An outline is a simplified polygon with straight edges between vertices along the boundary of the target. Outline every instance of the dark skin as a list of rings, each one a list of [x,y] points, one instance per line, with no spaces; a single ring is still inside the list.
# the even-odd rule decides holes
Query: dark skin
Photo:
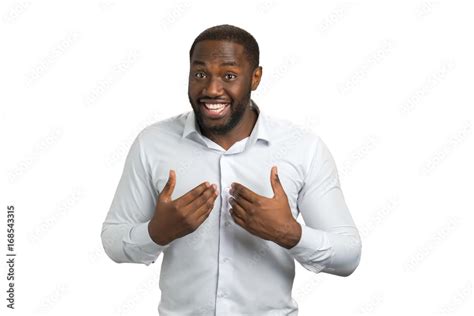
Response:
[[[257,194],[243,185],[236,182],[232,183],[230,203],[232,207],[230,212],[235,222],[249,232],[263,239],[272,241],[287,249],[294,247],[300,240],[302,231],[301,226],[294,218],[291,213],[291,209],[289,205],[287,196],[284,190],[277,173],[277,167],[273,166],[271,170],[270,181],[274,195],[271,199]]]
[[[252,68],[249,62],[243,46],[232,42],[207,40],[198,43],[195,47],[190,62],[191,66],[189,75],[188,96],[197,119],[202,134],[227,150],[236,142],[241,140],[250,135],[257,120],[257,113],[249,107],[250,99],[250,93],[258,87],[262,74],[262,67]],[[223,102],[230,103],[230,111],[225,117],[218,119],[211,119],[204,115],[202,101],[214,103]]]
[[[206,40],[198,43],[195,47],[190,63],[188,96],[202,134],[227,150],[236,142],[250,136],[259,115],[250,106],[250,93],[258,88],[262,74],[262,68],[252,66],[242,45],[227,41]],[[270,181],[275,196],[269,198],[259,195],[242,184],[236,182],[232,184],[230,203],[232,207],[230,212],[235,222],[250,233],[263,239],[272,241],[288,249],[294,247],[301,238],[301,226],[292,215],[287,196],[278,177],[276,165],[270,171]],[[164,245],[195,230],[206,220],[213,208],[215,200],[218,195],[217,186],[204,182],[174,201],[171,197],[176,181],[175,171],[171,170],[167,184],[159,196],[154,215],[149,225],[150,236],[157,244]],[[203,103],[224,103],[229,104],[226,114],[219,118],[207,116],[203,108]]]
[[[149,234],[152,240],[159,245],[166,245],[172,241],[193,232],[206,220],[213,208],[215,200],[218,195],[217,190],[217,186],[211,185],[207,182],[203,182],[179,198],[173,200],[172,196],[176,183],[176,175],[174,170],[170,170],[168,180],[165,186],[158,196],[154,215],[150,221],[148,227]]]

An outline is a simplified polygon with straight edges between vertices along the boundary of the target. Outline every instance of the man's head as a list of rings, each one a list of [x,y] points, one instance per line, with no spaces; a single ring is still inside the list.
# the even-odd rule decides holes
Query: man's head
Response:
[[[251,92],[257,88],[262,74],[262,69],[259,65],[259,47],[254,37],[246,31],[237,27],[229,25],[218,25],[205,30],[195,39],[190,50],[190,66],[188,96],[200,127],[215,134],[226,134],[234,128],[242,119],[246,111],[250,111],[249,105]],[[212,112],[211,107],[218,108]]]

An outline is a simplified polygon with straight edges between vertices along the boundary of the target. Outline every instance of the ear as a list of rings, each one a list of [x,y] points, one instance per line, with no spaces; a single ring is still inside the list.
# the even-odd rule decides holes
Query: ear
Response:
[[[262,75],[263,70],[261,66],[258,66],[253,72],[252,76],[252,80],[251,89],[252,91],[256,90],[260,82]]]

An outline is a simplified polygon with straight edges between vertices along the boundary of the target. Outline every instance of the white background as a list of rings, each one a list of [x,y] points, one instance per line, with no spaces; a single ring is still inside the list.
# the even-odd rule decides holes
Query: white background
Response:
[[[130,144],[141,129],[156,121],[191,110],[187,97],[188,53],[192,41],[204,28],[223,23],[235,24],[251,32],[259,42],[264,73],[260,88],[252,95],[263,112],[301,124],[316,131],[328,145],[337,162],[344,195],[364,241],[360,267],[348,278],[310,272],[298,265],[293,294],[300,307],[300,315],[430,315],[443,314],[472,315],[473,261],[473,121],[473,50],[474,8],[470,1],[327,1],[323,2],[266,0],[262,1],[5,1],[0,3],[0,98],[1,176],[0,205],[2,209],[0,246],[1,314],[36,315],[155,315],[160,295],[158,284],[161,260],[150,266],[113,263],[103,252],[99,231],[111,203]],[[6,310],[6,205],[16,206],[16,310]]]

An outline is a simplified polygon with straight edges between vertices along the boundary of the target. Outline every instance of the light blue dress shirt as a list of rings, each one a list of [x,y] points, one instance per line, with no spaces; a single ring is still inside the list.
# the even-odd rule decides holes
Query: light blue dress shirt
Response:
[[[252,103],[259,116],[250,136],[235,143],[227,151],[201,134],[193,110],[155,123],[142,130],[134,141],[127,156],[124,169],[109,211],[103,224],[101,236],[105,252],[114,262],[152,264],[163,253],[160,281],[161,298],[158,308],[159,315],[298,315],[298,305],[291,295],[295,272],[295,259],[305,268],[316,273],[323,272],[344,276],[351,274],[358,267],[361,251],[360,237],[343,197],[334,160],[324,142],[313,132],[283,119],[272,118]],[[287,195],[294,219],[301,214],[304,221],[301,239],[293,248],[288,249],[253,235],[235,223],[229,212],[229,190],[232,182],[239,182],[261,196],[274,197],[270,181],[270,172],[273,165],[277,165],[280,180]],[[154,243],[148,232],[148,222],[153,217],[157,196],[167,182],[170,168],[176,170],[176,184],[172,198],[176,199],[204,181],[217,184],[220,193],[208,218],[196,231],[163,246]]]

